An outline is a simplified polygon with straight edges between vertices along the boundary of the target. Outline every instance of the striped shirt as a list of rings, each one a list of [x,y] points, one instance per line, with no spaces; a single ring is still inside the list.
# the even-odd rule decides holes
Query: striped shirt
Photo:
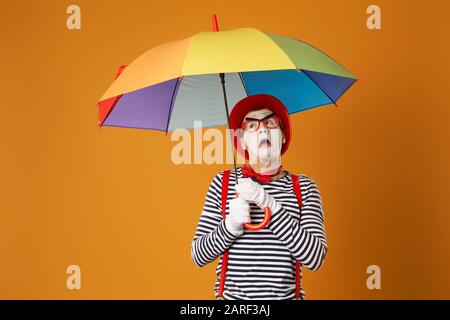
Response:
[[[203,210],[201,214],[191,248],[192,258],[197,267],[202,267],[220,257],[216,270],[217,277],[214,288],[214,292],[217,299],[222,261],[222,254],[229,248],[229,258],[223,295],[224,300],[247,300],[251,299],[272,300],[280,300],[295,299],[295,270],[296,260],[300,261],[303,266],[313,271],[318,270],[322,265],[327,252],[327,246],[321,197],[316,183],[309,177],[301,174],[299,179],[302,195],[302,207],[300,212],[298,201],[292,183],[292,177],[289,172],[277,180],[261,186],[281,205],[277,212],[272,212],[271,221],[267,227],[258,231],[245,230],[241,236],[236,237],[227,229],[222,216],[222,204],[221,200],[223,172],[219,172],[213,179],[207,192]],[[265,213],[253,203],[250,203],[252,224],[261,222]],[[230,174],[226,215],[229,211],[228,201],[236,197],[235,192],[235,182],[234,170]],[[237,178],[242,177],[242,167],[237,169]],[[301,291],[301,297],[305,299],[305,292],[302,286]]]

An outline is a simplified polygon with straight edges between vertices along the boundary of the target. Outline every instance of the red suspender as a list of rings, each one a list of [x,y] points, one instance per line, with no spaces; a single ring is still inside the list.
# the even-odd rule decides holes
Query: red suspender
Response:
[[[300,210],[301,210],[302,206],[302,197],[300,185],[299,181],[298,176],[294,175],[291,175],[292,177],[293,188],[297,197],[298,202]],[[297,259],[296,264],[296,299],[301,299],[301,295],[300,291],[301,285],[300,281],[301,281],[300,277],[301,263]]]
[[[226,207],[228,192],[229,181],[230,171],[228,170],[223,172],[222,189],[222,211],[223,219],[227,218],[226,217]],[[225,282],[227,268],[229,252],[230,251],[226,250],[223,255],[218,294],[218,298],[221,298],[223,295],[224,286]],[[301,190],[298,177],[299,176],[291,175],[292,179],[293,187],[299,204],[300,210],[302,206],[302,199]],[[301,265],[300,261],[296,261],[296,292],[295,296],[297,300],[301,298],[300,289],[300,273]]]
[[[226,217],[226,207],[228,192],[229,181],[230,171],[228,170],[224,171],[223,175],[222,186],[222,214],[224,220]],[[221,298],[223,294],[224,287],[226,275],[228,261],[229,251],[227,250],[223,253],[222,264],[220,276],[220,280],[218,293],[218,297]]]

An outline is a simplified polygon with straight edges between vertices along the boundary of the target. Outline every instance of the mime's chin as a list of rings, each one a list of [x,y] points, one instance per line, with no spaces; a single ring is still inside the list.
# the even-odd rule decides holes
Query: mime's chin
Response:
[[[271,162],[271,155],[270,150],[268,151],[264,150],[264,151],[258,153],[258,156],[259,162],[263,164]]]

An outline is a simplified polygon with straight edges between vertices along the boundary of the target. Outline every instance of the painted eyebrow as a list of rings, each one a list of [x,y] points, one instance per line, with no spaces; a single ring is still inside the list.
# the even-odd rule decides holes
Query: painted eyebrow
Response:
[[[274,115],[272,112],[271,114],[270,114],[267,116],[261,119],[260,121],[264,120]],[[254,120],[258,121],[258,119],[248,117],[247,116],[245,120]]]

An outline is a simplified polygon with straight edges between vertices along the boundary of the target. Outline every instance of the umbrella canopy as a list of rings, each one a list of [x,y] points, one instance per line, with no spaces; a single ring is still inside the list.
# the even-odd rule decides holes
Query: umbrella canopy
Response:
[[[122,68],[120,74],[99,101],[99,125],[156,130],[168,132],[180,128],[194,128],[194,121],[202,121],[203,128],[227,125],[227,117],[224,105],[224,94],[218,74],[226,73],[226,93],[231,112],[234,105],[244,97],[261,93],[273,95],[284,103],[290,114],[316,107],[336,103],[341,96],[352,86],[356,78],[335,61],[315,47],[294,38],[266,33],[253,28],[240,28],[235,30],[216,32],[201,32],[191,37],[159,46],[144,53],[125,68]]]

